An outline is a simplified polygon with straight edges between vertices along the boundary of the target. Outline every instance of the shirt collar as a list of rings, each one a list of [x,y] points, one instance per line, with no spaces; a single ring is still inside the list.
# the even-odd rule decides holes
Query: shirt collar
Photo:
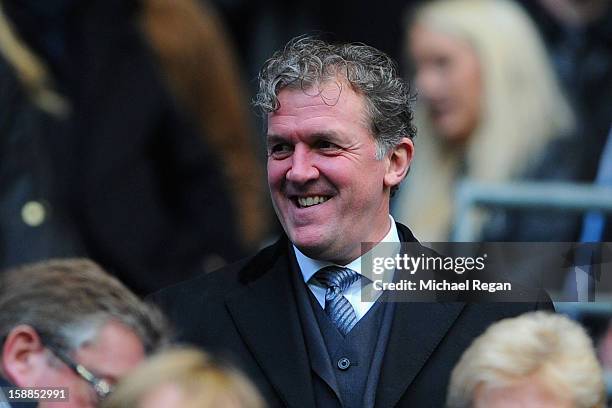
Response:
[[[304,282],[308,283],[312,276],[322,268],[327,266],[336,265],[332,262],[317,260],[304,255],[294,244],[293,247],[297,261],[303,276]],[[392,242],[399,243],[400,241],[398,232],[395,221],[391,215],[389,215],[390,223],[390,228],[388,232],[385,236],[379,243],[388,242]],[[352,270],[361,275],[361,256],[348,264],[342,266]]]

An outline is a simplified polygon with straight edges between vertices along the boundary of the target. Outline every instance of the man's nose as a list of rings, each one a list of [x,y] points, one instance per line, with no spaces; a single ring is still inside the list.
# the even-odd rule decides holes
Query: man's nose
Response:
[[[290,167],[286,174],[286,179],[291,182],[298,184],[303,184],[311,180],[318,178],[319,174],[318,170],[314,165],[312,158],[312,152],[306,148],[301,146],[297,146],[292,155],[292,162]]]

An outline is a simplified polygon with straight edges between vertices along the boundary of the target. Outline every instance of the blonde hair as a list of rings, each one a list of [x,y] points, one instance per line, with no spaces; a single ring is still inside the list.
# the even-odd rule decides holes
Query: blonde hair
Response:
[[[33,53],[14,31],[11,22],[7,19],[0,2],[0,53],[6,60],[13,69],[32,102],[40,109],[51,115],[59,117],[64,117],[70,113],[70,107],[66,99],[53,89],[52,82],[48,69],[45,64],[37,55]]]
[[[576,408],[603,408],[605,404],[605,392],[602,370],[596,358],[592,342],[582,327],[577,323],[562,315],[543,312],[532,312],[513,318],[505,319],[494,324],[478,337],[464,353],[452,372],[446,405],[450,408],[466,408],[471,406],[476,388],[480,386],[502,387],[531,375],[537,375],[556,388],[566,390],[571,396]]]
[[[551,139],[570,134],[574,126],[573,113],[557,82],[545,48],[532,22],[519,5],[507,0],[441,0],[427,3],[416,11],[413,22],[466,41],[474,50],[479,61],[483,84],[483,91],[479,124],[470,136],[464,150],[451,146],[435,134],[432,124],[421,103],[417,103],[416,117],[418,134],[412,172],[398,202],[398,219],[403,219],[427,240],[447,240],[452,220],[452,202],[455,182],[465,159],[467,177],[489,182],[502,182],[520,176],[533,165]]]
[[[253,385],[239,372],[216,362],[207,354],[195,349],[187,348],[168,349],[153,357],[137,368],[120,383],[118,387],[104,403],[102,408],[131,408],[138,407],[146,395],[156,391],[165,385],[176,385],[184,396],[184,402],[180,408],[260,408],[264,407],[262,399]]]

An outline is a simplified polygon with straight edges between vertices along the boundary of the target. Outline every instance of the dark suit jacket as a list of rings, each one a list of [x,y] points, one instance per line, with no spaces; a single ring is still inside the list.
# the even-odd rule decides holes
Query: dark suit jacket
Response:
[[[152,297],[166,312],[178,330],[180,339],[229,357],[253,379],[271,406],[315,407],[311,377],[311,370],[295,299],[295,290],[291,282],[290,269],[292,250],[287,238],[283,237],[275,244],[263,250],[252,258],[160,291]],[[535,304],[511,303],[466,304],[457,303],[397,303],[389,340],[384,358],[376,395],[375,407],[443,407],[450,372],[462,353],[476,336],[494,321],[539,308],[551,308],[550,303]],[[406,241],[417,241],[404,225],[398,224],[399,235]]]

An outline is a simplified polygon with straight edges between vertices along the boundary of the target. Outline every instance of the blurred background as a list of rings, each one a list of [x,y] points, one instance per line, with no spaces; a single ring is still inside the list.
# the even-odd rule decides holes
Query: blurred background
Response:
[[[264,121],[249,106],[256,90],[256,74],[263,62],[292,37],[308,33],[336,41],[363,42],[385,51],[398,62],[399,71],[414,84],[417,134],[414,166],[391,205],[394,218],[409,225],[422,241],[612,241],[609,217],[612,206],[612,6],[608,0],[477,0],[350,2],[311,0],[0,0],[0,268],[51,257],[87,255],[121,278],[131,288],[141,295],[244,257],[274,239],[280,233],[268,197],[265,174]],[[609,328],[610,304],[599,304],[595,309],[582,306],[566,311],[584,321],[594,321],[592,332],[602,350],[602,359],[612,371],[612,336]]]

